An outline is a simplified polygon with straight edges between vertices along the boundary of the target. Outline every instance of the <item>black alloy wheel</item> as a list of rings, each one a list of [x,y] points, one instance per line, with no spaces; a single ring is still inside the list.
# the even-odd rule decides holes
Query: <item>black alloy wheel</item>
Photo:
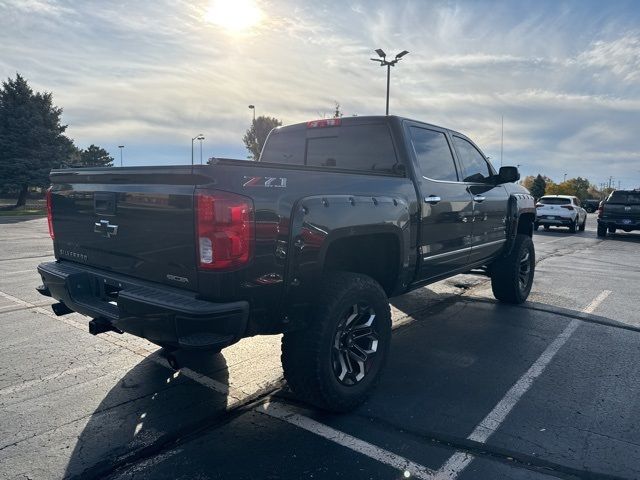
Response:
[[[373,308],[365,303],[358,303],[349,308],[338,325],[334,337],[332,357],[333,372],[340,383],[348,386],[357,384],[365,378],[370,369],[378,350],[379,338],[375,322],[376,314]]]

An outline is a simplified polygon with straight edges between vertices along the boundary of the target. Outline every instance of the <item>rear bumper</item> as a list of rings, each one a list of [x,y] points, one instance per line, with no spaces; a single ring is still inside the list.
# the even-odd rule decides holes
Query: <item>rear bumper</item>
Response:
[[[225,303],[215,303],[197,299],[194,293],[181,291],[173,288],[150,283],[68,262],[41,263],[37,269],[43,281],[40,293],[55,298],[74,311],[108,323],[116,329],[141,337],[162,346],[187,349],[219,349],[238,341],[246,331],[249,314],[249,304],[245,301]]]
[[[536,221],[537,225],[548,225],[567,226],[571,225],[574,221],[574,219],[570,217],[565,217],[555,216],[555,218],[549,218],[545,215],[537,216]]]
[[[598,220],[598,225],[603,225],[609,228],[614,228],[626,230],[640,230],[640,220],[632,218],[626,219],[613,219],[603,218]]]

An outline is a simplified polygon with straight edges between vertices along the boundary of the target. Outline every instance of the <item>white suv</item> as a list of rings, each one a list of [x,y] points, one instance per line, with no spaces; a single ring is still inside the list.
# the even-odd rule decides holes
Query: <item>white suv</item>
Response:
[[[541,197],[536,205],[536,211],[537,217],[534,226],[536,231],[541,224],[545,230],[549,230],[550,226],[563,226],[568,227],[571,233],[575,233],[578,228],[581,232],[585,230],[587,214],[586,210],[581,207],[580,201],[577,197],[565,195],[550,195]]]

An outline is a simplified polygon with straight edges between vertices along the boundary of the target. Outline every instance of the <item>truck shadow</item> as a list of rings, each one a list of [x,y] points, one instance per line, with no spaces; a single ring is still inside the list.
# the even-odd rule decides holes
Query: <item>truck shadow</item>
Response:
[[[65,470],[64,478],[102,478],[121,465],[152,454],[186,434],[195,431],[225,412],[227,404],[227,395],[203,386],[191,380],[181,371],[176,372],[168,368],[166,362],[157,351],[140,362],[124,375],[107,394],[92,414],[79,436]],[[189,355],[178,355],[182,367],[188,367],[191,373],[205,375],[219,384],[218,391],[228,387],[228,373],[226,360],[223,355],[209,352],[189,352]]]

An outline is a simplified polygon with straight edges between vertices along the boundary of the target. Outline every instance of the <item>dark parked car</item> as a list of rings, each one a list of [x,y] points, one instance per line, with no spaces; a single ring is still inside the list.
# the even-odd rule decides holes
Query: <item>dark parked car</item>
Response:
[[[597,211],[600,203],[600,200],[592,199],[588,199],[583,202],[583,208],[589,213],[593,213]]]
[[[608,198],[603,201],[598,212],[598,220],[597,235],[600,237],[605,237],[607,232],[611,233],[615,233],[616,229],[620,229],[626,232],[630,232],[634,230],[640,230],[640,190],[616,190],[611,193]]]
[[[250,335],[284,333],[282,344],[283,372],[291,388],[303,399],[329,410],[345,411],[361,403],[377,381],[389,351],[392,326],[388,298],[457,274],[483,267],[490,276],[495,297],[504,302],[521,303],[528,297],[534,276],[535,254],[532,239],[535,205],[527,190],[514,183],[520,177],[515,167],[503,167],[497,173],[481,151],[464,134],[402,117],[387,116],[321,120],[273,129],[258,161],[219,159],[206,166],[141,167],[54,170],[51,174],[52,186],[48,194],[48,220],[57,261],[38,265],[43,284],[39,291],[58,300],[53,310],[60,315],[75,311],[91,317],[90,330],[96,334],[110,330],[141,336],[170,350],[179,348],[219,350]]]

